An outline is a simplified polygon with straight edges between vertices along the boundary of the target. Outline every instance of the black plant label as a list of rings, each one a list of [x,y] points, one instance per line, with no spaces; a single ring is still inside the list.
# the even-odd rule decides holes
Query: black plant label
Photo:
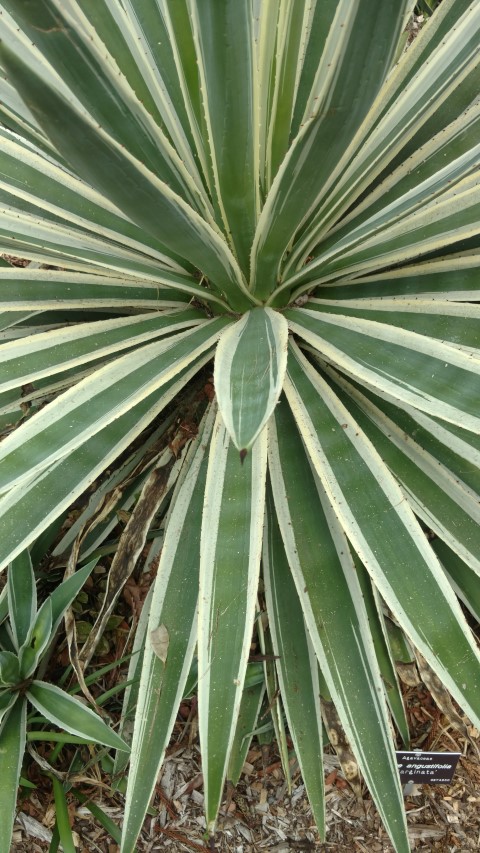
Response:
[[[417,784],[445,784],[451,782],[461,753],[409,751],[396,751],[397,765],[402,783],[413,782]]]

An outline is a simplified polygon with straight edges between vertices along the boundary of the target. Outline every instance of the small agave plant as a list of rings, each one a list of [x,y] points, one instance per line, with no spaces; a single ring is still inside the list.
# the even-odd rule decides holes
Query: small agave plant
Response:
[[[259,591],[268,613],[267,656],[274,659],[280,698],[273,706],[279,728],[285,714],[319,831],[324,832],[321,697],[333,705],[397,852],[409,850],[404,804],[391,733],[392,717],[405,742],[408,732],[395,666],[396,648],[427,663],[473,722],[480,727],[480,659],[464,610],[478,619],[480,560],[480,142],[480,3],[476,0],[443,0],[405,51],[405,33],[415,0],[6,0],[0,18],[0,250],[34,262],[24,269],[0,268],[0,302],[4,341],[0,349],[0,417],[7,433],[0,445],[0,565],[5,565],[65,515],[70,504],[114,468],[124,451],[169,416],[184,424],[186,398],[199,399],[211,374],[215,385],[191,429],[164,448],[165,476],[176,473],[157,525],[165,534],[145,633],[123,828],[122,853],[135,849],[195,653],[198,659],[198,702],[207,831],[213,835],[227,777],[237,736]],[[138,555],[159,506],[152,483],[163,474],[157,467],[132,513]]]
[[[27,707],[29,703],[48,721],[70,733],[85,739],[85,743],[95,742],[117,750],[129,750],[128,745],[91,710],[57,686],[35,678],[35,673],[50,648],[63,615],[78,593],[94,566],[94,562],[88,564],[61,583],[37,610],[36,583],[28,551],[24,551],[12,563],[8,571],[7,583],[0,598],[0,851],[6,853],[11,850],[11,837],[16,805],[16,799],[27,735]]]

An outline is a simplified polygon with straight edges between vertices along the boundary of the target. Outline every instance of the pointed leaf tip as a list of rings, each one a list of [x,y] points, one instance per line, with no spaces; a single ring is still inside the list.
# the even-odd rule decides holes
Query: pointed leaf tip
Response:
[[[239,453],[242,466],[243,464],[248,452],[246,448],[242,448]]]

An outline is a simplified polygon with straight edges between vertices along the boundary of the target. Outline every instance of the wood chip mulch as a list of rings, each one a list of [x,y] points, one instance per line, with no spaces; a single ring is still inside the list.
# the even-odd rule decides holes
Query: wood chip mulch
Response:
[[[292,764],[293,786],[289,795],[275,746],[252,745],[237,791],[226,791],[214,847],[205,840],[205,822],[203,814],[203,784],[198,743],[190,714],[188,723],[180,715],[157,788],[154,804],[156,815],[146,819],[138,848],[139,853],[153,853],[157,851],[195,853],[253,853],[267,850],[276,853],[319,851],[323,853],[394,853],[367,789],[363,789],[361,799],[357,798],[343,777],[337,757],[328,746],[325,753],[326,840],[322,843],[314,826],[304,786],[296,765]],[[470,727],[468,741],[435,709],[427,691],[421,686],[405,689],[405,703],[414,734],[412,747],[433,751],[460,752],[462,756],[450,786],[418,785],[404,798],[412,850],[418,852],[464,853],[480,850],[480,765],[478,732]],[[13,851],[17,853],[42,853],[48,849],[54,823],[53,797],[47,786],[34,792],[23,802],[15,825]],[[117,853],[118,847],[99,825],[84,806],[72,802],[71,820],[76,846],[80,853]],[[121,798],[109,791],[108,786],[100,787],[82,788],[120,826],[124,809]]]

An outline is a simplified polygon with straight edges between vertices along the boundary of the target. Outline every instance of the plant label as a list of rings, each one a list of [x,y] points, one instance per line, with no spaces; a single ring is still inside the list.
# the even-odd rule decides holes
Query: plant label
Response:
[[[402,783],[412,782],[418,784],[445,784],[451,782],[461,753],[409,751],[396,751],[397,765]]]

